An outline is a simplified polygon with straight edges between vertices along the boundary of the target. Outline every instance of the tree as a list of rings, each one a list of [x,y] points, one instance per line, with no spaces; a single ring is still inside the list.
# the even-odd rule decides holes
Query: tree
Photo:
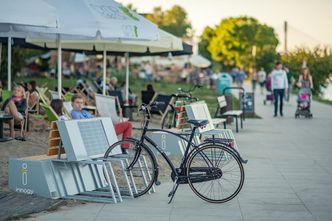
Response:
[[[276,50],[278,44],[278,40],[272,28],[264,24],[259,23],[256,19],[249,17],[231,17],[221,21],[214,29],[210,30],[212,28],[205,29],[201,37],[201,47],[200,51],[208,51],[214,61],[223,63],[226,67],[243,66],[246,68],[252,68],[263,67],[269,70],[272,65],[278,57]],[[256,46],[256,60],[253,59],[252,50],[253,46]],[[204,50],[204,44],[208,46]],[[209,38],[205,38],[207,34]]]
[[[12,47],[12,65],[11,69],[12,81],[15,81],[16,75],[16,74],[22,70],[22,68],[26,66],[26,61],[27,59],[32,57],[33,56],[39,56],[46,52],[46,50],[30,49],[24,48],[19,45],[13,44]],[[7,84],[7,75],[8,59],[7,48],[7,44],[3,44],[2,47],[1,61],[0,70],[0,79],[6,86]],[[47,66],[48,68],[48,64],[46,64]]]
[[[326,87],[328,83],[327,79],[331,78],[332,74],[332,48],[328,47],[320,47],[318,46],[313,49],[303,48],[297,48],[286,55],[283,55],[282,58],[283,61],[293,73],[295,78],[298,79],[299,75],[301,74],[302,70],[303,61],[306,61],[311,74],[313,79],[314,89],[314,94],[319,94],[321,91],[321,87]]]
[[[145,16],[151,21],[156,24],[162,29],[178,37],[182,38],[190,38],[190,31],[192,28],[191,23],[188,19],[187,17],[187,13],[182,7],[178,5],[174,5],[171,9],[164,11],[163,11],[161,7],[155,7],[153,10],[152,14],[149,14]]]
[[[12,63],[11,67],[12,81],[14,81],[16,76],[16,73],[20,71],[21,71],[21,69],[25,64],[26,53],[26,49],[22,49],[21,47],[14,44],[12,47]],[[2,45],[1,65],[0,66],[0,74],[1,78],[0,79],[6,86],[7,84],[7,72],[8,62],[7,45]]]
[[[208,52],[208,47],[211,40],[215,35],[214,29],[208,26],[206,27],[205,27],[202,34],[200,38],[202,40],[198,43],[198,47],[199,53],[200,54],[204,57],[210,60],[211,60],[211,55],[209,51]]]

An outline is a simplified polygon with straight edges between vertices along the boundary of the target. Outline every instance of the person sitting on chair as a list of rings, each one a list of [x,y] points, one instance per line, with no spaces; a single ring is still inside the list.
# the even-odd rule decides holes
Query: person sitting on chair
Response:
[[[63,112],[63,101],[60,99],[53,99],[50,104],[50,105],[54,111],[58,116],[59,118],[57,119],[62,120],[69,120],[69,119]]]
[[[10,136],[15,139],[15,134],[14,125],[17,125],[21,123],[24,119],[25,109],[26,111],[27,105],[27,101],[25,97],[25,91],[23,87],[19,85],[16,85],[13,89],[13,96],[12,96],[5,101],[2,107],[2,110],[9,114],[13,116],[13,119],[9,121],[10,127]]]
[[[73,109],[71,112],[71,115],[72,119],[85,119],[94,118],[93,114],[92,116],[88,111],[83,110],[84,100],[82,96],[80,95],[74,95],[71,100]],[[121,134],[122,134],[122,140],[124,140],[129,137],[131,137],[132,131],[132,124],[129,122],[121,122],[113,125],[117,136]],[[126,150],[130,147],[126,146],[122,146],[122,151],[123,153],[127,153]]]
[[[129,87],[128,90],[128,104],[130,105],[134,105],[135,103],[136,95],[132,93],[131,89]],[[122,96],[123,99],[126,99],[126,83],[124,80],[121,84],[121,88],[120,86],[121,90],[120,89]]]
[[[39,95],[36,89],[36,81],[29,81],[27,84],[27,89],[29,93],[29,97],[28,104],[29,108],[36,108],[37,103],[38,105],[39,99]]]

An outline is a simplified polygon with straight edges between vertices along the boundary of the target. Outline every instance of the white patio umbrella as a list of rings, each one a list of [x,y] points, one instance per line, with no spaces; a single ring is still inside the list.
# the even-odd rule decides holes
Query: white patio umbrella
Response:
[[[157,26],[140,15],[124,7],[120,4],[112,0],[44,0],[48,3],[55,7],[57,10],[60,26],[58,35],[48,34],[50,35],[34,35],[29,39],[47,39],[52,40],[57,43],[58,53],[58,65],[61,64],[61,49],[63,46],[63,41],[70,40],[74,41],[85,40],[97,41],[106,40],[150,40],[158,40],[159,38],[158,30]],[[58,66],[58,92],[61,93],[61,66]],[[104,61],[105,63],[107,49],[104,43],[103,49]],[[106,67],[104,63],[103,75],[106,79]],[[105,88],[105,80],[102,87]]]
[[[211,65],[211,62],[209,60],[202,56],[198,54],[196,55],[192,55],[189,60],[191,64],[197,67],[204,68],[205,68]]]
[[[0,0],[0,37],[7,37],[8,39],[7,43],[8,43],[8,84],[8,90],[11,90],[11,64],[12,38],[24,38],[31,33],[37,31],[46,31],[45,29],[53,28],[53,31],[57,26],[57,21],[56,12],[55,8],[41,0],[31,0],[27,1],[17,0]]]
[[[79,40],[65,39],[61,41],[62,48],[69,49],[90,50],[103,51],[103,69],[105,74],[103,76],[103,82],[106,82],[106,51],[117,52],[129,52],[125,54],[126,62],[126,101],[128,101],[128,95],[129,73],[129,53],[145,53],[148,51],[152,53],[166,52],[177,51],[183,50],[183,45],[181,39],[165,31],[158,29],[159,36],[160,36],[159,40],[155,41],[140,41],[118,40],[99,39],[95,40]],[[32,39],[28,38],[27,42],[34,44],[41,47],[53,48],[57,47],[56,43],[51,39],[40,39],[36,38]],[[105,85],[103,85],[103,93],[105,96]]]
[[[100,51],[123,52],[140,53],[144,53],[148,51],[155,53],[169,51],[175,51],[182,50],[183,48],[181,39],[171,34],[160,29],[158,29],[158,33],[160,37],[158,40],[152,41],[117,40],[111,39],[96,39],[84,40],[62,39],[61,42],[62,47],[66,49],[81,50],[92,51],[90,50]],[[35,45],[42,47],[52,48],[56,48],[57,46],[56,42],[52,39],[42,38],[32,37],[34,38],[27,38],[26,41]]]

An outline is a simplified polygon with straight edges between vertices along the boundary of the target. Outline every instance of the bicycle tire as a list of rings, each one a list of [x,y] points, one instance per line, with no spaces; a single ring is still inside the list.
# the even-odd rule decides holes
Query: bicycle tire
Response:
[[[197,196],[206,201],[212,203],[224,203],[234,198],[242,189],[244,181],[244,170],[243,166],[235,152],[225,145],[221,144],[216,144],[206,143],[201,146],[190,154],[186,166],[187,169],[186,174],[188,178],[188,183],[190,187]],[[227,190],[228,186],[235,186],[231,190]],[[219,164],[223,162],[223,165]]]
[[[135,198],[143,195],[147,193],[152,187],[158,176],[158,167],[157,162],[155,156],[149,147],[147,147],[144,143],[140,145],[139,140],[133,138],[129,138],[123,141],[119,141],[110,146],[105,153],[104,158],[107,158],[111,156],[111,152],[116,148],[120,148],[126,145],[130,148],[127,149],[128,154],[124,154],[123,157],[126,161],[126,169],[129,174],[128,178],[131,185],[132,191]],[[140,150],[140,157],[133,166],[133,167],[130,171],[127,167],[133,162],[136,152]],[[115,174],[121,174],[121,171],[116,171]],[[116,169],[121,170],[121,167]]]
[[[173,127],[174,125],[174,114],[175,114],[174,110],[168,110],[165,116],[162,121],[161,129],[169,129]]]

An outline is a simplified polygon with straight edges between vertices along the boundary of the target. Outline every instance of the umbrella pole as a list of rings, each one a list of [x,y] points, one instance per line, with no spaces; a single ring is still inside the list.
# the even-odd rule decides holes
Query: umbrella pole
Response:
[[[61,43],[60,34],[58,34],[57,39],[58,57],[57,55],[58,62],[57,60],[58,70],[58,95],[61,100],[62,96],[62,50]]]
[[[7,46],[8,52],[8,57],[7,74],[8,85],[7,87],[10,92],[11,90],[11,70],[12,54],[12,38],[10,37],[8,37],[8,48]]]
[[[104,47],[103,56],[103,95],[106,95],[106,55],[107,57],[106,52],[106,47]]]
[[[125,92],[125,104],[128,104],[129,102],[129,53],[127,52],[125,53],[126,67],[126,82],[125,87],[126,85]]]

